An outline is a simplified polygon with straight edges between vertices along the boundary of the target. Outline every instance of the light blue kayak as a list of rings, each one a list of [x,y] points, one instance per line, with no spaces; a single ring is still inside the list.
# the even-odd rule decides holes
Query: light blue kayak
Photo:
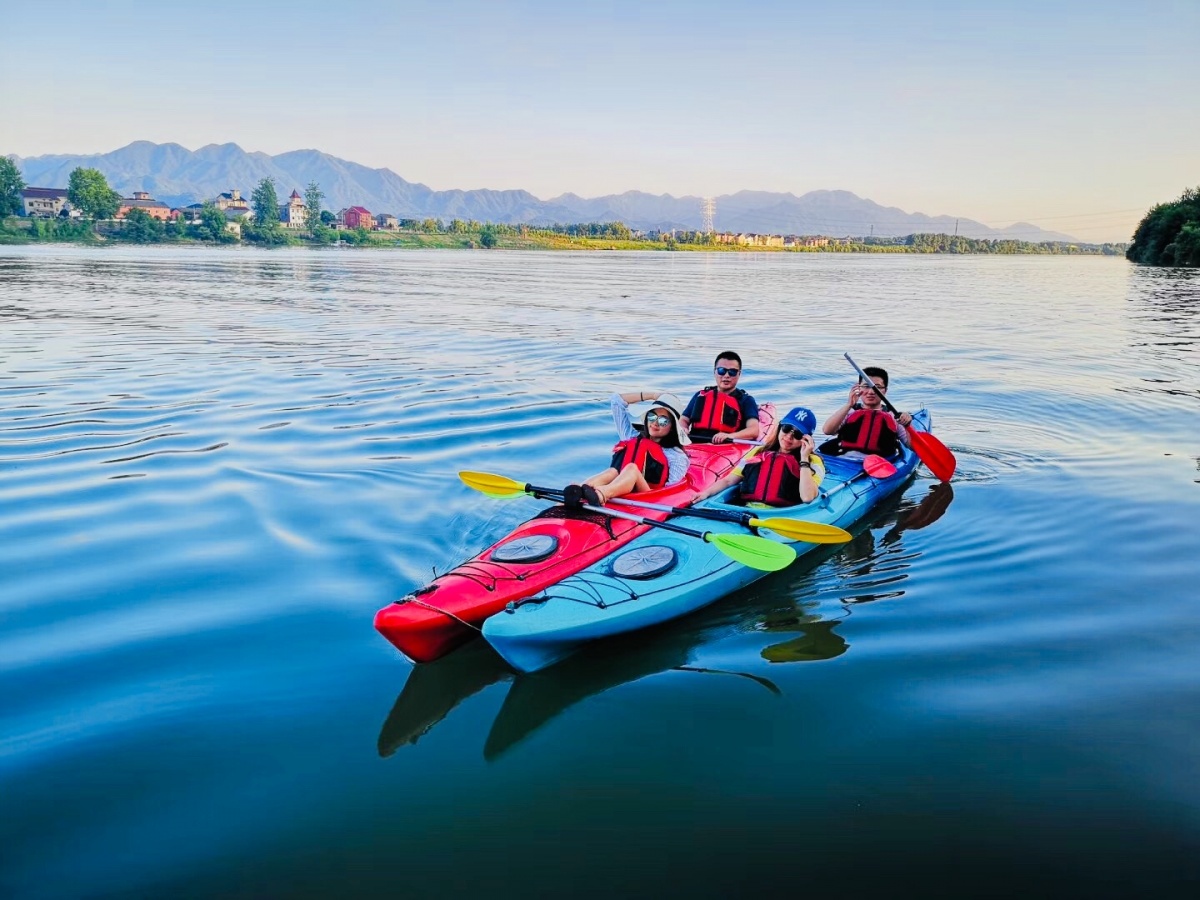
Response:
[[[483,623],[483,635],[504,659],[518,671],[533,672],[558,662],[589,642],[666,622],[694,611],[769,574],[734,561],[709,542],[653,528],[621,550],[533,596],[513,603]],[[787,517],[851,529],[881,501],[906,485],[920,461],[907,447],[894,462],[896,473],[881,480],[866,475],[861,460],[826,456],[820,496],[811,503],[763,511],[765,517]],[[678,521],[703,532],[748,534],[743,524],[679,516]],[[736,494],[736,486],[699,505],[744,514],[746,507],[729,503]],[[914,424],[919,430],[930,431],[931,420],[927,409],[914,414]],[[815,543],[791,543],[799,556],[816,548]],[[786,542],[765,530],[760,534]]]

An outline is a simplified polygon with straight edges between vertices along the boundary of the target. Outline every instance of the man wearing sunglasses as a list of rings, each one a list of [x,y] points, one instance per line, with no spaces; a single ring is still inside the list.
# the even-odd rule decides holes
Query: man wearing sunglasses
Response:
[[[836,436],[820,445],[820,452],[827,455],[847,455],[855,458],[875,453],[886,458],[894,457],[899,450],[899,444],[911,445],[906,428],[912,420],[910,413],[902,412],[898,418],[884,408],[881,394],[888,391],[889,377],[885,368],[869,366],[863,370],[875,386],[873,389],[860,380],[850,390],[848,398],[827,420],[822,428],[825,434]]]
[[[737,386],[742,370],[741,357],[734,351],[722,351],[714,361],[715,384],[705,388],[695,394],[684,411],[681,421],[693,440],[721,443],[733,440],[757,440],[759,436],[758,406],[753,397]]]

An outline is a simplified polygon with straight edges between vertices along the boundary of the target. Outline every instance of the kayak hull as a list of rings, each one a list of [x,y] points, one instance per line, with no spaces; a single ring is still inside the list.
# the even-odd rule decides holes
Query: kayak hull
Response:
[[[743,565],[722,554],[712,543],[653,528],[613,554],[545,590],[516,603],[484,623],[483,634],[503,658],[519,671],[534,672],[552,665],[593,641],[656,625],[692,612],[769,574]],[[885,479],[872,479],[863,472],[861,460],[827,457],[821,497],[809,504],[770,510],[769,515],[850,528],[862,520],[881,501],[903,487],[912,476],[919,461],[909,449],[896,462],[896,473]],[[715,533],[746,534],[748,529],[737,523],[683,517],[690,527]],[[726,502],[734,495],[736,487],[700,505],[744,513],[747,508]],[[914,418],[918,427],[928,430],[929,414],[923,410]],[[798,556],[811,551],[819,545],[793,542]],[[761,535],[785,542],[764,529]]]
[[[411,660],[421,663],[434,661],[477,636],[485,620],[512,603],[539,592],[593,564],[647,532],[650,526],[556,504],[513,530],[509,535],[460,565],[377,612],[374,622],[376,630]],[[697,444],[686,447],[690,462],[687,478],[679,484],[637,495],[641,499],[673,506],[689,505],[699,493],[729,472],[751,448],[732,444]],[[768,425],[773,411],[768,403],[760,407],[761,420]],[[660,521],[670,514],[659,511],[645,511],[643,518]]]

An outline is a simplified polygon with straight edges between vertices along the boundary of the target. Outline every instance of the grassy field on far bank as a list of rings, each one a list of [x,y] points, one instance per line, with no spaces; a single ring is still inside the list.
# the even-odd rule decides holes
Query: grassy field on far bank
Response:
[[[918,234],[896,239],[831,239],[827,246],[768,246],[715,243],[712,236],[686,232],[679,237],[633,238],[571,234],[556,230],[513,226],[489,226],[490,231],[408,229],[397,231],[325,232],[325,241],[313,241],[307,234],[279,229],[275,246],[334,247],[338,249],[483,249],[489,239],[494,250],[579,251],[598,250],[621,251],[756,253],[894,253],[1109,255],[1124,255],[1126,244],[1105,244],[1031,243],[999,240],[993,241],[938,234]],[[144,230],[127,237],[121,223],[103,222],[97,225],[77,220],[33,220],[22,217],[8,217],[0,221],[0,244],[63,243],[96,245],[153,244],[213,246],[214,242],[196,237],[189,226],[155,226],[161,234],[147,241]],[[228,237],[233,244],[264,245]]]

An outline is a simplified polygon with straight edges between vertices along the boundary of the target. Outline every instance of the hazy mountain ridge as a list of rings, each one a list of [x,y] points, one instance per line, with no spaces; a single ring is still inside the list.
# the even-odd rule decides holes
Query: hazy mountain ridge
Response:
[[[409,182],[389,169],[375,169],[311,149],[290,151],[273,156],[259,152],[248,152],[233,143],[207,145],[192,152],[179,144],[138,141],[108,153],[85,155],[58,154],[16,159],[25,180],[31,186],[64,187],[73,168],[84,166],[99,169],[123,196],[142,189],[174,207],[202,201],[235,187],[248,197],[261,178],[273,178],[281,200],[315,180],[323,189],[326,206],[334,210],[353,205],[410,218],[456,218],[530,225],[561,223],[619,221],[637,229],[697,229],[702,226],[701,197],[657,195],[634,191],[594,198],[567,193],[544,201],[523,190],[434,190],[422,184]],[[716,198],[715,227],[720,231],[843,236],[901,236],[916,232],[957,233],[968,237],[1075,242],[1073,237],[1018,222],[999,230],[973,220],[947,215],[931,216],[883,206],[844,190],[818,190],[803,195],[747,190]]]

